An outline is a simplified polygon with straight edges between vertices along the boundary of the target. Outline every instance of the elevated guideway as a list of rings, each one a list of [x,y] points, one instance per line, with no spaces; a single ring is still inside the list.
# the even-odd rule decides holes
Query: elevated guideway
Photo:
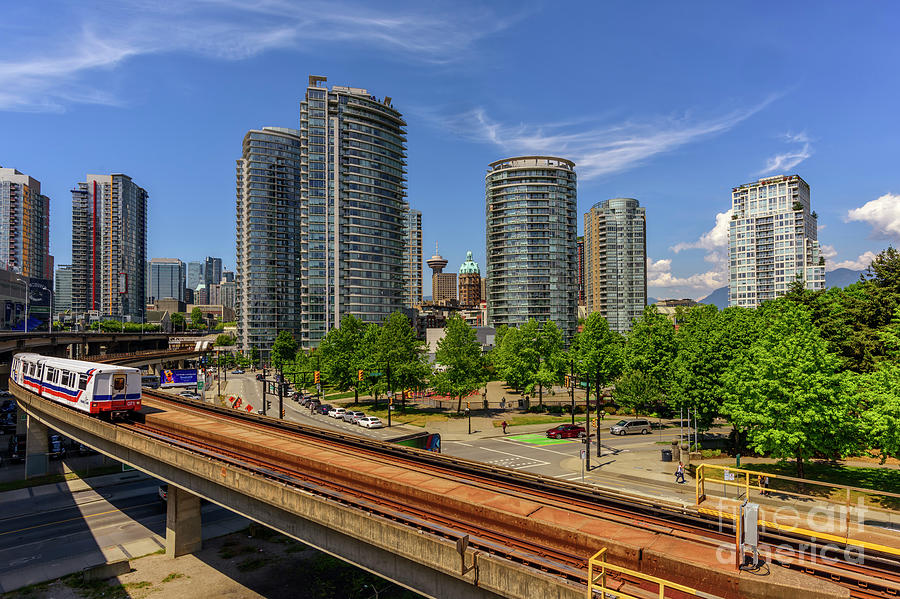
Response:
[[[605,547],[605,562],[618,566],[619,577],[603,588],[640,593],[650,578],[668,580],[701,596],[742,597],[848,597],[846,588],[776,567],[765,576],[735,570],[731,531],[717,532],[678,506],[669,506],[495,467],[261,417],[181,400],[159,393],[145,394],[142,421],[117,425],[97,420],[12,386],[30,421],[52,428],[171,484],[166,545],[173,556],[197,549],[200,537],[199,496],[430,597],[586,597],[589,557]]]

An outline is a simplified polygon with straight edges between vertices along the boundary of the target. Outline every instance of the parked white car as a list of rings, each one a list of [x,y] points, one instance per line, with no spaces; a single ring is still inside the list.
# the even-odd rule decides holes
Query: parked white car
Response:
[[[347,409],[340,407],[336,407],[331,410],[327,413],[330,417],[338,419],[338,418],[342,418]]]
[[[373,416],[367,416],[359,419],[357,422],[360,426],[367,428],[382,428],[383,424],[381,420],[377,417]]]
[[[356,422],[360,418],[365,417],[364,413],[360,411],[345,411],[342,417],[344,421],[352,424]]]

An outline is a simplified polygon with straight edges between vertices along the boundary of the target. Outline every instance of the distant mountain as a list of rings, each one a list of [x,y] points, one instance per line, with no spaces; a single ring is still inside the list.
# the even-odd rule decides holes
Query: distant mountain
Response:
[[[839,287],[843,288],[858,281],[863,271],[841,268],[830,272],[826,272],[826,288]],[[718,308],[723,309],[728,306],[728,287],[726,286],[715,290],[707,296],[699,301],[699,303],[716,305]]]
[[[648,296],[646,304],[649,306],[650,305],[656,304],[659,300],[657,299],[659,298],[649,297]]]
[[[842,288],[858,281],[860,276],[864,271],[858,270],[853,270],[845,268],[840,268],[826,273],[826,287],[829,288],[838,287]]]
[[[726,286],[717,289],[704,298],[698,301],[702,304],[709,304],[717,306],[720,309],[725,309],[728,305],[728,287]]]

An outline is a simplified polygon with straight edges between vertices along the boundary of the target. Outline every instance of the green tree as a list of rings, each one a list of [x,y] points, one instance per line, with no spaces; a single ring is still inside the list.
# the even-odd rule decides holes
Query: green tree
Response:
[[[290,331],[282,330],[278,334],[274,343],[271,349],[271,360],[274,367],[280,370],[285,364],[293,360],[297,351],[297,343]]]
[[[251,347],[249,355],[250,362],[253,368],[257,368],[259,363],[260,357],[259,349],[255,347]]]
[[[758,452],[783,460],[793,457],[796,461],[798,477],[804,477],[804,462],[815,455],[844,456],[857,446],[855,430],[849,417],[850,407],[846,394],[841,392],[842,377],[839,358],[829,351],[828,345],[813,324],[810,309],[789,300],[766,302],[758,311],[757,318],[761,319],[758,336],[745,352],[735,358],[722,377],[725,397],[722,409],[735,427],[746,435],[748,445]]]
[[[616,380],[613,396],[617,404],[630,408],[634,411],[635,417],[639,410],[646,410],[658,402],[661,393],[656,380],[651,376],[642,370],[628,370]]]
[[[649,385],[659,393],[658,398],[661,399],[666,396],[671,384],[673,363],[677,353],[674,326],[666,317],[658,312],[655,305],[646,306],[641,317],[635,320],[631,330],[627,336],[624,349],[624,370],[627,375],[638,371],[650,378]]]
[[[194,328],[202,328],[204,323],[203,322],[203,317],[202,310],[198,307],[194,307],[191,312],[190,319],[191,317],[191,326]]]
[[[174,331],[183,330],[185,326],[185,322],[184,313],[176,312],[171,315],[171,321]]]
[[[518,391],[525,390],[530,383],[538,366],[539,356],[534,346],[534,336],[531,330],[531,326],[527,323],[520,328],[509,327],[505,330],[496,355],[499,377]],[[530,344],[526,339],[530,338]]]
[[[528,392],[533,392],[535,385],[538,389],[539,399],[539,405],[542,405],[543,387],[551,387],[561,381],[568,366],[567,354],[564,350],[564,344],[562,334],[555,322],[547,320],[538,329],[535,325],[536,335],[534,342],[538,355],[538,367],[532,374],[532,378],[528,388]]]
[[[360,384],[357,374],[362,365],[358,360],[365,332],[365,326],[362,321],[351,315],[346,315],[342,319],[339,327],[329,331],[320,343],[317,352],[320,358],[321,374],[327,383],[342,392],[352,388],[357,402]]]
[[[399,389],[423,388],[430,370],[424,354],[424,342],[418,340],[407,316],[400,312],[394,312],[382,326],[373,353],[375,364],[385,370],[384,384],[389,392]]]
[[[217,336],[215,343],[216,346],[225,347],[231,346],[235,344],[235,339],[233,336],[226,334],[221,334]]]
[[[474,329],[467,324],[459,315],[454,315],[446,323],[444,336],[438,343],[435,357],[437,363],[445,367],[444,371],[436,373],[432,378],[432,386],[439,393],[458,398],[457,412],[461,411],[461,399],[476,390],[486,381],[482,349]]]
[[[610,330],[606,319],[598,312],[593,312],[584,321],[583,328],[574,338],[571,352],[576,364],[576,370],[578,374],[588,379],[595,390],[598,404],[601,396],[602,387],[611,384],[621,372],[623,367],[623,354],[624,338],[619,334]]]
[[[731,307],[721,312],[713,305],[700,305],[678,312],[679,328],[676,334],[677,354],[673,362],[672,381],[668,398],[669,403],[674,409],[689,408],[696,415],[699,429],[707,430],[720,412],[723,394],[722,376],[738,353],[747,349],[755,336],[755,312],[741,307]]]

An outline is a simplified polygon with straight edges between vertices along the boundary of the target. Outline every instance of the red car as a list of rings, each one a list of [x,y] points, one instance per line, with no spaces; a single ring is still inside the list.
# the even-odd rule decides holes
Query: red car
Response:
[[[562,424],[546,431],[546,436],[549,438],[561,439],[562,438],[573,438],[575,437],[582,438],[586,436],[586,431],[584,427],[580,425],[566,424]]]

